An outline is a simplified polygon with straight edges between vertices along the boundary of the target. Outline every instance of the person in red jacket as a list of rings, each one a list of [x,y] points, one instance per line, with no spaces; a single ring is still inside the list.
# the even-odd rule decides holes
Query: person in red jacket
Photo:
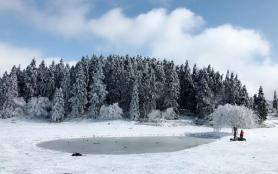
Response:
[[[243,139],[244,133],[244,132],[241,128],[240,135],[240,139]]]
[[[242,141],[246,141],[246,139],[244,137],[244,132],[241,128],[240,134],[240,138],[237,140]]]

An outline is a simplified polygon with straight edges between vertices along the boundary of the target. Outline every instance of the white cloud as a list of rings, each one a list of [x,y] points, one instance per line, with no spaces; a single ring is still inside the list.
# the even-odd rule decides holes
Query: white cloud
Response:
[[[265,92],[269,98],[272,98],[273,91],[278,83],[278,78],[272,78],[278,75],[278,65],[272,62],[270,57],[271,47],[267,40],[258,32],[252,29],[248,29],[226,24],[209,28],[204,25],[206,22],[202,17],[185,8],[179,8],[169,12],[165,9],[154,9],[148,12],[140,14],[134,17],[129,17],[124,14],[121,9],[117,8],[109,11],[98,18],[89,18],[88,15],[90,8],[88,1],[77,1],[73,0],[69,1],[62,0],[54,1],[48,1],[44,9],[26,1],[20,0],[9,0],[11,1],[0,0],[0,12],[6,10],[10,12],[13,11],[20,14],[34,24],[41,29],[66,37],[75,38],[86,37],[99,38],[103,40],[104,45],[95,45],[103,49],[102,51],[114,53],[118,48],[127,48],[123,50],[142,50],[132,54],[141,54],[143,50],[147,55],[173,59],[178,63],[182,63],[187,59],[192,63],[196,63],[201,66],[211,65],[223,73],[228,69],[239,74],[240,79],[246,84],[250,92],[253,93],[258,89],[259,85],[263,85]],[[128,52],[121,52],[125,54]],[[20,58],[24,57],[23,54]]]
[[[108,12],[98,19],[91,20],[91,28],[95,35],[103,38],[107,44],[124,46],[129,47],[142,47],[147,49],[149,55],[164,58],[172,59],[179,63],[184,63],[187,58],[192,64],[196,63],[200,66],[206,66],[210,64],[218,70],[225,74],[228,69],[238,74],[240,78],[247,86],[251,94],[256,93],[260,85],[263,85],[266,94],[268,98],[272,98],[272,94],[276,84],[278,84],[278,80],[272,79],[267,81],[270,77],[278,75],[278,65],[274,64],[269,57],[271,48],[268,42],[261,34],[254,30],[234,26],[230,24],[225,24],[210,28],[203,27],[205,22],[202,17],[195,14],[188,9],[180,8],[167,13],[166,9],[155,9],[132,18],[125,16],[120,9],[115,9]]]
[[[183,32],[190,32],[194,29],[201,26],[203,22],[202,17],[195,15],[190,11],[186,9],[176,9],[168,15],[166,9],[156,9],[152,10],[147,13],[141,14],[134,18],[129,18],[125,16],[122,12],[122,10],[117,8],[112,10],[108,12],[98,19],[92,19],[90,22],[90,28],[93,33],[98,36],[106,39],[111,42],[122,42],[120,43],[139,45],[148,44],[154,40],[159,40],[160,35],[165,35],[167,31],[168,37],[174,37],[178,36]]]
[[[89,4],[84,0],[66,0],[48,1],[44,2],[47,4],[39,6],[38,3],[34,3],[34,1],[28,0],[10,0],[8,1],[4,0],[0,0],[0,12],[13,13],[17,14],[17,16],[23,18],[25,21],[35,25],[38,28],[66,37],[76,37],[76,36],[80,37],[80,34],[84,33],[85,34],[88,27],[88,21],[86,21],[86,16],[89,8]]]
[[[5,71],[9,72],[14,65],[19,67],[19,65],[23,68],[24,68],[28,65],[29,65],[32,59],[35,58],[37,62],[37,66],[42,60],[45,60],[46,64],[49,65],[53,62],[51,61],[59,62],[60,58],[58,57],[53,57],[43,58],[43,56],[41,52],[37,50],[26,48],[22,48],[16,47],[10,44],[2,42],[0,42],[0,75],[2,75]],[[75,61],[67,61],[64,63],[67,63],[71,65],[75,65]]]
[[[13,66],[14,65],[21,65],[24,67],[30,63],[33,58],[37,57],[41,57],[41,53],[39,51],[30,49],[22,48],[17,48],[8,44],[0,42],[0,63],[1,61],[0,68],[0,74],[2,74],[6,71],[11,69]]]

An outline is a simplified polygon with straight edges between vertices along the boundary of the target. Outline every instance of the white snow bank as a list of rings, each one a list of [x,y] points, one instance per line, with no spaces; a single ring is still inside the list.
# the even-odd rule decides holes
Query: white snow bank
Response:
[[[188,133],[192,133],[213,132],[212,128],[191,125],[187,121],[168,121],[159,126],[152,126],[135,123],[137,122],[119,121],[91,122],[86,121],[76,122],[66,122],[55,124],[40,122],[33,122],[16,119],[8,119],[4,120],[0,120],[0,174],[15,174],[19,173],[24,174],[47,174],[68,173],[81,174],[90,173],[111,174],[109,173],[124,174],[146,173],[173,174],[221,174],[225,173],[256,174],[276,174],[278,171],[278,141],[277,136],[278,132],[278,128],[269,128],[251,129],[245,130],[246,142],[230,142],[228,137],[224,137],[212,143],[176,152],[152,154],[128,155],[88,155],[80,157],[72,157],[71,154],[41,149],[36,146],[37,143],[48,140],[64,138],[92,137],[97,136],[109,136],[113,137],[122,136],[181,135]],[[268,121],[274,124],[278,124],[278,120]]]

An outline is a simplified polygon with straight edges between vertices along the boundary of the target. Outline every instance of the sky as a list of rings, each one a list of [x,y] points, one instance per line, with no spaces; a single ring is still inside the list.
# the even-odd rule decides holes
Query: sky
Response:
[[[247,85],[248,91],[252,96],[262,84],[266,97],[271,99],[278,83],[278,21],[277,0],[270,0],[266,1],[254,0],[172,0],[80,0],[0,0],[0,74],[9,69],[14,65],[26,66],[34,57],[40,62],[43,58],[48,62],[62,58],[68,63],[73,64],[83,56],[97,55],[120,54],[140,55],[165,59],[174,60],[177,64],[181,64],[188,60],[192,66],[195,62],[200,68],[210,64],[218,71],[225,74],[228,69],[238,74],[243,83]]]

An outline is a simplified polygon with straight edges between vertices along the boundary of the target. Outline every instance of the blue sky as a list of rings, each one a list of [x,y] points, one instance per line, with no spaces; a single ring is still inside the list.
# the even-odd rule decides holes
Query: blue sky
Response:
[[[278,1],[274,0],[263,1],[259,0],[235,0],[231,1],[215,0],[159,0],[155,1],[149,0],[90,0],[51,0],[47,1],[39,0],[0,0],[0,59],[1,63],[0,72],[6,70],[13,64],[20,64],[24,65],[33,57],[40,59],[45,58],[51,60],[62,56],[67,61],[74,61],[85,55],[98,54],[124,54],[153,56],[172,59],[181,64],[187,59],[192,63],[198,63],[201,67],[211,63],[217,70],[224,72],[229,69],[239,74],[251,93],[255,92],[260,84],[265,86],[267,95],[271,96],[275,87],[275,79],[267,83],[265,79],[278,74],[277,56],[278,40],[278,11],[274,8],[278,7]]]

